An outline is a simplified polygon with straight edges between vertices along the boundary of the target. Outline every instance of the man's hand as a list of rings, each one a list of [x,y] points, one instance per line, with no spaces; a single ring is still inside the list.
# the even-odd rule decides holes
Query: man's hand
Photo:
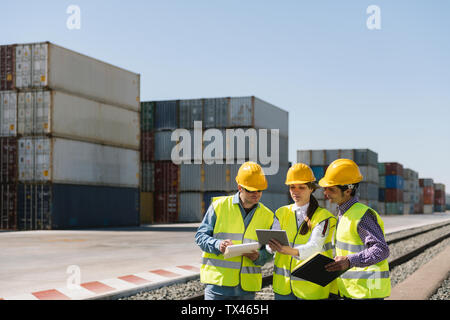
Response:
[[[220,244],[219,249],[223,254],[225,251],[226,247],[233,244],[232,241],[233,240],[227,239],[225,240],[223,240]]]
[[[253,261],[255,261],[259,256],[259,251],[255,250],[251,253],[246,253],[242,255],[248,258]]]
[[[350,265],[350,263],[347,256],[338,256],[334,258],[335,261],[326,265],[325,267],[327,271],[331,272],[336,271],[345,270],[349,269]]]

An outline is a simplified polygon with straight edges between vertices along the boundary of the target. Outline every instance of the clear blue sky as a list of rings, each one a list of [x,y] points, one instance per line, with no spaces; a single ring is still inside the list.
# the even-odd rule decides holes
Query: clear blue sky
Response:
[[[21,0],[2,3],[0,44],[43,41],[49,41],[141,74],[141,100],[253,95],[289,111],[290,160],[295,162],[297,149],[348,148],[370,148],[378,153],[380,161],[396,161],[419,172],[420,177],[429,177],[450,187],[450,18],[450,1],[363,0],[319,1],[206,0],[122,1],[77,0],[31,1]],[[81,30],[70,30],[66,27],[67,7],[73,3],[81,8]],[[370,30],[366,27],[367,7],[373,4],[381,8],[381,30]]]

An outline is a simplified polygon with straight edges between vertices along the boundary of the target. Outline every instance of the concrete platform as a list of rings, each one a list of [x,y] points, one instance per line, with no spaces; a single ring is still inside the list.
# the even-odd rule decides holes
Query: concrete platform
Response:
[[[409,277],[392,289],[391,296],[386,300],[428,300],[436,291],[441,285],[443,281],[447,278],[450,271],[450,247],[448,247],[426,264],[424,265]]]
[[[112,293],[116,295],[125,290],[135,290],[141,288],[158,287],[171,282],[182,282],[198,276],[198,269],[200,265],[201,251],[194,242],[194,235],[200,223],[186,224],[150,225],[133,228],[57,231],[0,232],[0,298],[27,299],[46,299],[57,298],[84,299],[107,296]],[[450,220],[450,212],[430,215],[383,216],[386,233],[390,233],[416,227]],[[79,272],[79,287],[72,288]]]

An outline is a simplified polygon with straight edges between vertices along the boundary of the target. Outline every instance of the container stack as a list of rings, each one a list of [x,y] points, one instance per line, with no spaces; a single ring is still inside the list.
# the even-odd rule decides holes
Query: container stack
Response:
[[[360,202],[366,204],[376,210],[378,210],[378,154],[372,150],[366,149],[327,149],[323,150],[297,150],[297,161],[309,165],[314,173],[317,182],[323,177],[330,163],[337,159],[344,158],[353,160],[358,165],[363,176],[363,180],[360,184],[357,192]],[[337,205],[331,203],[325,199],[322,188],[314,193],[321,206],[326,208],[332,212],[337,212]]]
[[[259,161],[266,170],[269,165],[265,166],[260,155],[266,148],[260,148],[261,139],[267,139],[269,158],[272,151],[270,135],[272,129],[279,129],[279,152],[275,152],[272,165],[276,162],[279,169],[275,175],[266,175],[269,187],[263,193],[261,201],[273,210],[288,203],[287,188],[283,183],[288,169],[288,113],[255,97],[219,98],[159,101],[148,102],[154,106],[154,123],[152,133],[154,138],[149,138],[153,144],[153,160],[146,165],[153,171],[154,181],[154,223],[197,222],[201,220],[213,197],[234,194],[237,190],[235,178],[242,163],[251,159],[250,149],[255,145]],[[245,137],[245,145],[243,154],[238,152],[239,134],[251,136],[249,129],[256,129],[256,141]],[[227,139],[227,130],[235,134]],[[143,177],[142,185],[150,182]],[[227,157],[227,152],[234,152],[232,157]],[[174,161],[173,155],[178,156],[180,161]],[[180,136],[179,143],[176,135]]]
[[[20,44],[0,47],[0,76],[2,89],[8,89],[1,92],[0,120],[1,124],[1,164],[2,172],[1,189],[2,195],[1,228],[17,230],[52,229],[115,226],[130,226],[138,224],[139,170],[139,100],[140,76],[136,74],[47,42],[42,43]]]
[[[384,210],[385,214],[403,214],[404,211],[403,206],[404,199],[403,196],[404,185],[403,172],[403,166],[396,162],[388,162],[384,163],[379,163],[379,197],[380,207],[384,206]]]
[[[149,224],[153,223],[154,213],[154,133],[154,115],[155,103],[151,102],[141,102],[141,130],[140,134],[141,140],[141,148],[140,152],[141,158],[141,171],[140,178],[141,176],[140,203],[140,224]]]
[[[404,203],[403,210],[403,214],[408,215],[406,214],[420,213],[415,211],[418,209],[418,205],[420,201],[420,193],[418,173],[419,172],[406,168],[403,169],[404,186],[403,199]]]
[[[445,198],[446,200],[446,204],[445,206],[446,210],[450,210],[450,194],[446,194]]]
[[[446,211],[445,206],[446,201],[445,196],[445,185],[440,183],[435,183],[437,184],[433,184],[434,188],[434,212],[444,212]]]
[[[421,190],[420,195],[420,207],[422,213],[428,214],[432,214],[434,210],[434,186],[433,179],[427,178],[422,178],[424,179],[419,179],[419,185]]]

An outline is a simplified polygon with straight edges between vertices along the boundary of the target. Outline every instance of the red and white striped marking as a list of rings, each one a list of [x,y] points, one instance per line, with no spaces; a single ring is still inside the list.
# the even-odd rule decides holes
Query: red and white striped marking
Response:
[[[0,297],[0,300],[80,300],[92,298],[110,293],[117,293],[122,291],[154,284],[155,286],[159,283],[171,280],[181,279],[188,276],[192,276],[200,273],[200,264],[195,265],[182,265],[175,267],[161,269],[157,269],[135,274],[123,275],[116,278],[112,278],[99,281],[94,281],[82,283],[77,288],[60,288],[44,290],[36,292],[28,293],[7,297]]]

